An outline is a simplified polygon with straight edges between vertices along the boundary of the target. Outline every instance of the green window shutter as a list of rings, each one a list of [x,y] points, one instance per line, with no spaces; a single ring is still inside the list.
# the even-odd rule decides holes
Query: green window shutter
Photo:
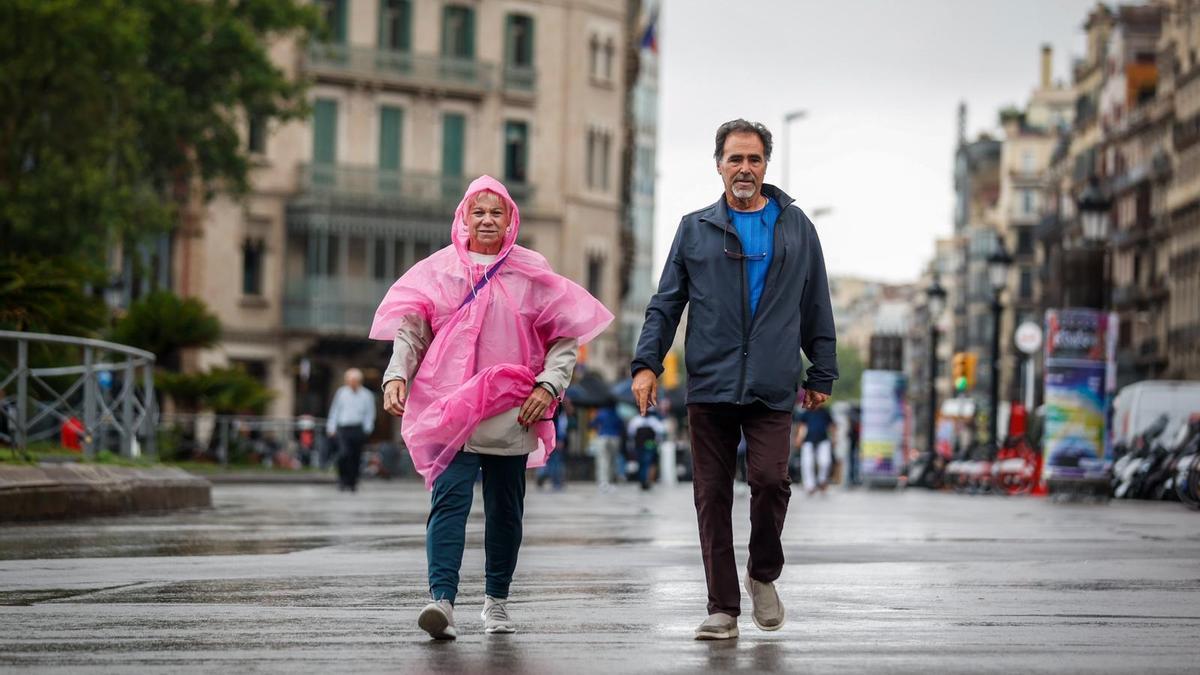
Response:
[[[347,39],[347,0],[335,0],[336,6],[335,10],[336,14],[334,36],[336,42],[340,44],[345,44]]]
[[[407,52],[411,51],[411,2],[407,0],[379,0],[379,18],[378,45],[382,49]]]
[[[313,123],[314,136],[313,145],[313,164],[336,164],[337,152],[336,138],[337,124],[337,101],[329,99],[317,99],[314,106]]]
[[[403,115],[402,109],[390,106],[382,106],[380,112],[379,149],[379,169],[389,171],[399,171],[401,164],[401,135]]]
[[[527,28],[526,33],[528,62],[525,65],[532,68],[536,62],[535,55],[535,18],[530,15],[527,19]]]
[[[442,28],[441,52],[443,56],[449,56],[453,55],[454,35],[452,29],[454,24],[453,15],[455,10],[454,6],[447,5],[443,7]]]
[[[523,122],[515,122],[511,121],[505,123],[504,138],[504,146],[505,180],[517,183],[528,183],[528,125]]]
[[[517,47],[515,43],[515,25],[517,17],[513,14],[507,14],[505,21],[504,48],[504,65],[509,66],[515,65],[515,59],[517,51]]]
[[[462,114],[448,113],[443,116],[443,132],[442,175],[447,176],[462,176],[464,169],[464,154],[465,118]]]
[[[464,24],[465,29],[464,44],[464,52],[462,55],[464,58],[473,59],[475,55],[474,42],[475,44],[475,11],[471,8],[463,8],[465,13]]]

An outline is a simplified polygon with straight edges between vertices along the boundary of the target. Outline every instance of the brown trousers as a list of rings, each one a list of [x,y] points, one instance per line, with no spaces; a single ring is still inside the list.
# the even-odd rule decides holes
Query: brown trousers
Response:
[[[708,613],[722,612],[734,616],[740,615],[740,580],[735,560],[731,517],[734,479],[737,465],[737,447],[743,432],[747,442],[747,478],[751,490],[749,555],[748,570],[751,577],[762,582],[772,582],[779,577],[784,563],[781,535],[791,492],[787,466],[790,449],[791,414],[770,409],[760,403],[746,405],[726,404],[692,404],[687,406],[693,459],[693,485],[703,560],[708,588]]]

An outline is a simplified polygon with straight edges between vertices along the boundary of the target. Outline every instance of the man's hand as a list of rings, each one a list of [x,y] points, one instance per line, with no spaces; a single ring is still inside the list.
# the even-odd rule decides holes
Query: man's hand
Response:
[[[820,408],[828,399],[830,395],[811,390],[806,388],[802,406],[804,409],[813,410]]]
[[[652,370],[645,368],[636,373],[632,382],[631,388],[641,415],[645,415],[649,407],[657,407],[657,378]]]
[[[404,414],[405,403],[407,395],[406,383],[403,379],[389,380],[384,387],[384,408],[386,412],[398,417]]]
[[[522,406],[518,416],[518,423],[526,428],[541,420],[554,400],[553,396],[542,386],[535,385],[531,393]]]

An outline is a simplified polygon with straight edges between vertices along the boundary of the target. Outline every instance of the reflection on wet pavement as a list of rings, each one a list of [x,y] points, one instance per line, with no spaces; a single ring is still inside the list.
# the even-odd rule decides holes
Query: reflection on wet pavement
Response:
[[[485,636],[479,618],[484,583],[481,499],[469,524],[457,612],[460,638],[456,643],[432,643],[415,627],[415,615],[425,599],[424,527],[428,497],[418,484],[368,484],[358,495],[338,494],[328,486],[218,486],[213,510],[1,528],[0,533],[0,666],[116,673],[186,670],[281,672],[755,672],[815,670],[930,672],[1054,670],[1061,666],[1097,672],[1128,672],[1150,663],[1163,672],[1187,671],[1200,624],[1200,519],[1171,505],[1089,507],[923,493],[837,493],[825,500],[793,500],[784,539],[788,564],[778,584],[790,618],[782,632],[764,633],[753,628],[744,604],[739,641],[696,643],[690,633],[704,616],[705,589],[689,488],[598,494],[591,486],[573,485],[564,493],[529,492],[524,540],[509,609],[520,629],[512,636]],[[749,528],[745,498],[734,505],[738,561],[742,565]]]

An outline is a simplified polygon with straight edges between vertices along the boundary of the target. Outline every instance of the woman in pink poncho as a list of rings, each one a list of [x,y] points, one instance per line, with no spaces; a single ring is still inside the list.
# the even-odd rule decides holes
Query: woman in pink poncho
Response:
[[[390,414],[403,416],[402,434],[415,466],[432,493],[427,532],[427,553],[431,602],[421,611],[417,624],[436,639],[455,639],[453,612],[475,479],[482,469],[485,516],[486,589],[482,615],[486,633],[514,632],[506,604],[521,541],[526,467],[542,466],[555,446],[553,414],[570,380],[579,346],[594,338],[612,321],[612,314],[580,286],[555,273],[540,254],[515,244],[520,222],[518,207],[500,182],[486,175],[472,182],[455,212],[450,245],[414,265],[391,287],[377,310],[370,337],[393,342],[393,356],[384,376],[384,407]]]

